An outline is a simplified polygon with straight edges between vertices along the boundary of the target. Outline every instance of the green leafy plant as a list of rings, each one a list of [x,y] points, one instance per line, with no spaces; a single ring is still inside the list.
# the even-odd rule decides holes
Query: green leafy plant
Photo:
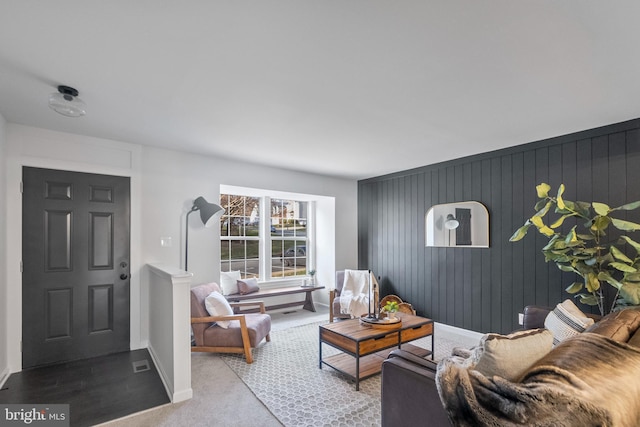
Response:
[[[397,312],[399,308],[399,304],[395,301],[388,301],[383,308],[384,311],[386,312],[393,313]]]
[[[316,273],[316,270],[311,270],[307,273],[311,276],[312,279]]]
[[[607,283],[617,290],[610,310],[623,306],[640,305],[640,243],[624,234],[613,241],[606,241],[606,232],[610,226],[624,233],[640,230],[640,224],[612,217],[615,212],[634,210],[640,208],[640,200],[613,208],[604,203],[596,202],[585,202],[564,200],[562,196],[566,187],[561,184],[555,197],[548,194],[552,187],[545,183],[540,183],[536,188],[539,200],[535,206],[536,213],[509,238],[511,242],[519,241],[524,237],[531,226],[535,226],[539,233],[550,239],[542,250],[546,262],[553,261],[562,271],[575,273],[583,278],[582,282],[575,282],[565,289],[568,293],[573,294],[584,304],[598,306],[601,314],[605,315],[604,298],[602,284]],[[560,228],[568,218],[576,218],[576,224],[564,235]],[[624,249],[627,244],[635,251],[635,257],[626,256]],[[586,232],[579,232],[578,227],[581,223]],[[559,216],[551,221],[551,212]]]

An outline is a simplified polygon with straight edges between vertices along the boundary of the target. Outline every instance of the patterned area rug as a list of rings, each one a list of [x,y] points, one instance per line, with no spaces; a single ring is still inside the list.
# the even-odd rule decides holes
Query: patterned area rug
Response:
[[[360,390],[356,393],[354,382],[326,365],[320,370],[318,364],[319,325],[327,322],[318,322],[310,324],[272,332],[271,341],[254,350],[254,363],[250,365],[239,355],[226,355],[221,358],[229,366],[276,417],[287,427],[318,426],[344,427],[380,425],[380,374],[360,382]],[[461,344],[436,335],[436,360],[451,353],[451,348]],[[411,343],[427,349],[431,349],[431,338],[415,341]],[[323,356],[334,354],[338,351],[323,344]]]

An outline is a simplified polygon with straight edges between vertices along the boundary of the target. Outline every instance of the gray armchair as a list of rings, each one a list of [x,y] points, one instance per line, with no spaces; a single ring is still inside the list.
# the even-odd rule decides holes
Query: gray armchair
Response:
[[[329,291],[329,303],[330,317],[329,321],[333,322],[335,318],[340,319],[346,319],[350,318],[350,314],[342,314],[340,311],[340,297],[342,290],[344,282],[344,271],[336,271],[335,289]]]
[[[214,291],[222,292],[217,283],[210,283],[197,286],[191,289],[191,321],[195,343],[191,348],[192,352],[206,352],[237,353],[244,354],[247,363],[253,363],[252,350],[264,339],[270,342],[271,318],[265,312],[264,302],[260,301],[229,303],[233,307],[259,306],[260,313],[242,314],[219,316],[210,316],[206,309],[205,302],[208,295]],[[213,323],[221,320],[231,320],[227,330]]]

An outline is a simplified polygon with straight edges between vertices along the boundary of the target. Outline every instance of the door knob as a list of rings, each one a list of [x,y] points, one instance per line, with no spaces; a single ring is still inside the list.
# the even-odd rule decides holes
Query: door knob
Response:
[[[120,279],[122,280],[126,280],[128,277],[128,275],[123,273],[123,274],[120,275]]]

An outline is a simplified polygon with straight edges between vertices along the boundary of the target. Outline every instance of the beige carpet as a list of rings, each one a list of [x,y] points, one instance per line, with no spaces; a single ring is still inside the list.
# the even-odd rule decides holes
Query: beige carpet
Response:
[[[197,353],[192,354],[192,385],[194,397],[188,401],[167,405],[105,424],[110,427],[147,426],[232,426],[237,427],[270,426],[380,426],[380,375],[361,381],[359,392],[355,392],[354,383],[329,367],[318,368],[318,321],[327,322],[324,313],[308,313],[301,311],[290,315],[274,314],[274,325],[271,342],[262,345],[254,351],[254,363],[248,366],[240,356]],[[450,354],[452,347],[461,344],[436,334],[436,359]],[[431,339],[424,339],[413,342],[430,349]],[[323,352],[328,355],[335,350],[323,344]],[[297,326],[310,321],[315,323]]]
[[[295,327],[273,333],[271,343],[256,350],[254,355],[259,362],[251,365],[246,364],[242,358],[236,355],[223,355],[223,360],[286,427],[306,427],[325,426],[329,427],[380,426],[380,374],[360,382],[360,390],[356,392],[354,382],[340,373],[326,366],[319,370],[318,361],[318,326],[324,322]],[[436,342],[436,354],[451,354],[451,348],[458,344],[447,340],[443,337]],[[431,338],[418,340],[411,343],[427,349],[431,349]],[[323,344],[323,357],[338,352],[334,348]]]

